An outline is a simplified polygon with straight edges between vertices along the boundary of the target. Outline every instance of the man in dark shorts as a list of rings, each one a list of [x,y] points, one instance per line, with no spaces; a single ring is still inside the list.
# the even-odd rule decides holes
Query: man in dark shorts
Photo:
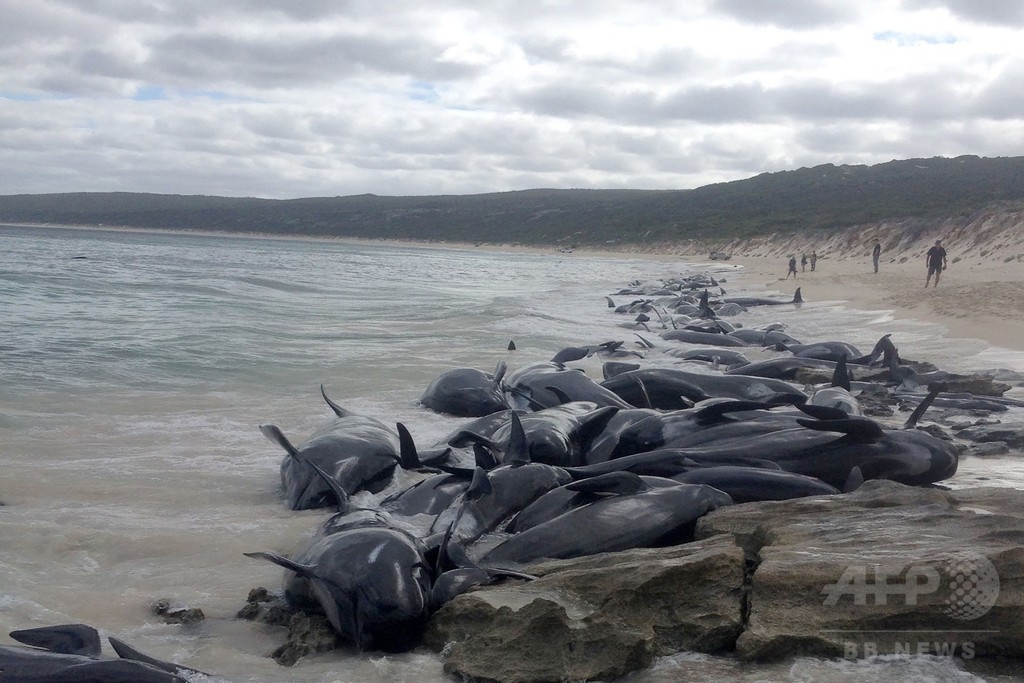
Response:
[[[935,245],[929,249],[926,255],[927,275],[925,287],[927,287],[934,273],[935,281],[934,287],[937,287],[941,273],[947,266],[946,260],[947,252],[941,245],[941,240],[936,240]]]

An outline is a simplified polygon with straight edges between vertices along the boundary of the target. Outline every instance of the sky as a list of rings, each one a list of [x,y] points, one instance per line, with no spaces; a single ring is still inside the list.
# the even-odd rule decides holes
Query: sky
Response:
[[[986,157],[1024,155],[1024,3],[1017,0],[429,0],[0,0],[0,194],[113,191],[289,198],[318,196],[470,194],[539,188],[683,189],[826,163],[871,165],[896,159],[973,154]]]

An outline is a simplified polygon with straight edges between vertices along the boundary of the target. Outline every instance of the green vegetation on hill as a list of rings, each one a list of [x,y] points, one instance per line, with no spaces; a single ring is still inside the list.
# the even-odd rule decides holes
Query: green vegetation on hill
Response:
[[[760,235],[834,229],[889,220],[946,216],[971,212],[991,204],[1024,200],[1024,157],[966,157],[900,160],[872,166],[824,165],[792,171],[762,174],[745,180],[711,185],[692,190],[565,190],[543,189],[489,194],[397,197],[370,195],[286,200],[128,193],[81,193],[0,196],[0,222],[18,222],[269,233],[287,235],[572,246],[653,243],[694,239],[728,239]]]

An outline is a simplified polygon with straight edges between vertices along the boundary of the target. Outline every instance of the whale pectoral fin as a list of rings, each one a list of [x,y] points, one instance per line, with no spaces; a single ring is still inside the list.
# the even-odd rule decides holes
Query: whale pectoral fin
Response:
[[[793,304],[803,303],[802,293],[800,287],[798,287],[795,292],[794,297],[792,301]]]
[[[330,623],[337,633],[350,636],[357,646],[361,645],[359,638],[358,624],[354,614],[354,608],[347,616],[346,622],[343,626],[341,611],[328,584],[323,580],[315,577],[310,579],[310,585],[314,594],[325,613]]]
[[[654,349],[654,344],[642,336],[637,333],[633,334],[641,341],[637,342],[643,347],[647,349]]]
[[[568,347],[562,349],[552,357],[551,362],[560,364],[585,358],[588,354],[588,347]]]
[[[557,387],[553,386],[546,386],[545,389],[549,391],[556,396],[559,405],[564,405],[564,404],[572,402],[572,398],[567,395],[564,391]]]
[[[349,494],[332,475],[314,463],[306,461],[313,468],[334,494],[337,500],[337,512],[342,513],[347,511],[349,507]]]
[[[936,383],[929,386],[929,393],[914,410],[903,425],[904,430],[914,428],[927,409],[933,402],[937,395],[946,389],[945,385],[941,383]]]
[[[298,450],[285,436],[278,426],[271,424],[259,426],[259,430],[265,437],[281,446],[290,456],[297,456]]]
[[[16,630],[9,633],[11,638],[26,645],[42,648],[57,654],[70,654],[96,658],[102,655],[101,643],[98,631],[93,627],[83,624],[68,624],[55,626]]]
[[[872,441],[884,435],[882,427],[874,421],[864,418],[851,417],[846,419],[832,420],[818,420],[814,421],[801,419],[796,420],[797,424],[812,430],[841,433],[858,441]]]
[[[526,401],[532,411],[538,411],[551,406],[544,405],[531,396],[531,395],[521,388],[516,386],[512,386],[507,388],[510,393]]]
[[[472,587],[487,584],[490,580],[490,575],[486,570],[476,567],[470,568],[457,568],[440,573],[437,579],[432,585],[429,600],[431,611],[435,611],[456,597],[464,593]]]
[[[694,415],[699,424],[708,424],[717,421],[728,413],[769,408],[768,405],[762,402],[743,400],[728,400],[709,405],[699,409]]]
[[[499,359],[496,365],[493,375],[493,381],[495,388],[500,388],[503,379],[507,371],[507,364],[504,359]]]
[[[185,674],[200,675],[209,677],[209,675],[201,671],[170,662],[166,662],[155,658],[144,653],[123,641],[113,637],[108,637],[109,642],[117,655],[122,659],[144,663],[175,675]]]
[[[264,559],[294,572],[308,578],[313,578],[314,567],[296,562],[290,559],[272,552],[259,551],[259,552],[242,553],[246,556],[255,559]]]
[[[533,580],[537,577],[515,569],[498,567],[490,567],[486,568],[478,567],[464,568],[460,567],[440,574],[431,589],[430,600],[431,611],[435,611],[448,602],[475,586],[490,584],[501,578],[513,578],[525,580]]]

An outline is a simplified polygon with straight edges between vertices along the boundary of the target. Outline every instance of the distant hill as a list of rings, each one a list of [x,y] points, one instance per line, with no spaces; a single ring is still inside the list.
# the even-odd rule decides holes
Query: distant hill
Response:
[[[284,200],[129,193],[80,193],[0,196],[0,222],[120,226],[320,236],[594,247],[633,244],[654,244],[687,240],[728,240],[762,235],[839,229],[889,220],[920,219],[966,214],[992,204],[1024,201],[1024,157],[967,157],[900,160],[871,166],[827,165],[775,173],[688,190],[566,190],[544,189],[489,194],[393,197],[372,195]]]

